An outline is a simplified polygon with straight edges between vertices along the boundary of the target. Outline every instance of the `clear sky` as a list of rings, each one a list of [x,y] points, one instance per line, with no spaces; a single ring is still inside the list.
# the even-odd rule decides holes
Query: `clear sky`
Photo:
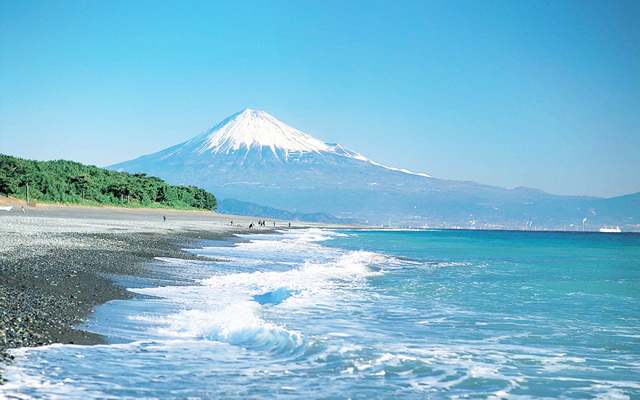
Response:
[[[635,1],[397,1],[248,2],[180,1],[49,1],[0,1],[0,153],[41,160],[66,159],[104,166],[138,157],[190,139],[228,116],[245,108],[264,110],[284,122],[326,142],[337,142],[382,164],[427,173],[438,178],[474,181],[506,187],[527,186],[558,194],[584,194],[608,197],[640,191],[640,2]]]

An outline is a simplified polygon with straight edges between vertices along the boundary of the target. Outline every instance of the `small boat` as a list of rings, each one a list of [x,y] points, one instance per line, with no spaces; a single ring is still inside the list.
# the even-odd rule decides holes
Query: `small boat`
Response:
[[[13,207],[14,206],[0,206],[0,211],[10,211]]]
[[[603,227],[598,230],[602,233],[621,233],[621,231],[619,227],[617,225],[615,228],[611,227]]]

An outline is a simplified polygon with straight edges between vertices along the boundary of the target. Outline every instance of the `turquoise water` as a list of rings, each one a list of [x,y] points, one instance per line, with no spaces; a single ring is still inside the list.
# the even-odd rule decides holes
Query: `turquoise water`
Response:
[[[18,361],[4,373],[9,382],[0,389],[0,397],[87,398],[513,398],[640,398],[640,234],[455,231],[342,231],[298,230],[275,234],[242,236],[236,240],[209,243],[205,248],[187,250],[217,260],[209,262],[162,259],[153,265],[159,274],[154,280],[122,281],[134,292],[155,297],[110,303],[98,309],[86,328],[107,335],[112,344],[101,346],[58,345],[14,351]]]

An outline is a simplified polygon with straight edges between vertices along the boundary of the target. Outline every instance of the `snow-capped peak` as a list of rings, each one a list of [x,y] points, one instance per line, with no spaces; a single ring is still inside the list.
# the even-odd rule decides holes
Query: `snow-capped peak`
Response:
[[[264,148],[270,148],[277,158],[287,163],[291,153],[316,153],[322,156],[339,156],[358,160],[391,170],[398,171],[409,174],[431,177],[428,175],[385,166],[368,159],[360,154],[336,144],[325,143],[283,123],[264,111],[246,109],[229,117],[210,129],[184,143],[160,152],[162,159],[167,159],[171,157],[206,157],[239,152],[244,157],[252,151],[262,152]]]
[[[273,151],[277,148],[287,151],[312,152],[329,151],[330,147],[325,143],[310,136],[285,124],[263,111],[246,109],[224,120],[213,128],[194,139],[198,141],[200,145],[197,152],[228,153],[242,148],[261,147],[270,147]]]

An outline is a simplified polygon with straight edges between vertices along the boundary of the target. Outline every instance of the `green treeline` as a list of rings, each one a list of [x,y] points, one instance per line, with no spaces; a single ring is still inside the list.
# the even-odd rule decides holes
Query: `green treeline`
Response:
[[[134,207],[168,207],[182,209],[201,209],[214,210],[217,206],[216,198],[211,193],[194,186],[172,186],[155,177],[149,177],[144,174],[132,174],[107,170],[70,161],[61,160],[44,162],[31,160],[27,160],[0,154],[0,194],[25,199],[27,183],[29,190],[29,197],[34,201],[86,204],[95,204]]]

